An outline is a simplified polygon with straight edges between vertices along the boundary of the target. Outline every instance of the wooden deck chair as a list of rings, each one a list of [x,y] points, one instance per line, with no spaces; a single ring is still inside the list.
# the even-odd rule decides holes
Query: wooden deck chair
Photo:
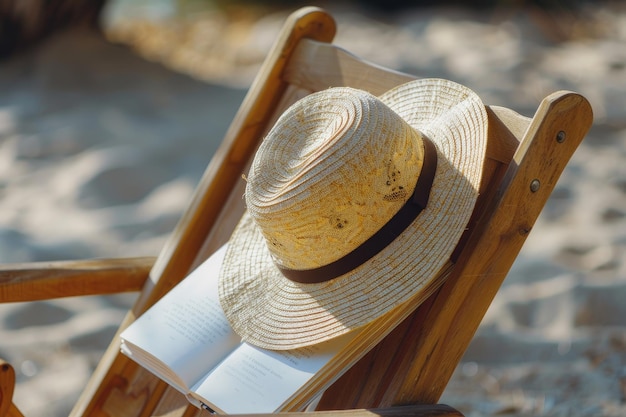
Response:
[[[591,125],[592,111],[586,99],[575,93],[560,91],[541,100],[533,118],[523,117],[506,108],[489,106],[488,159],[479,199],[467,232],[457,247],[455,262],[445,283],[376,347],[326,391],[319,402],[318,410],[342,410],[341,415],[461,415],[457,410],[437,403],[452,374],[569,159]],[[352,86],[378,94],[413,77],[370,64],[331,44],[336,28],[333,18],[321,9],[305,7],[290,16],[234,119],[221,146],[210,163],[198,187],[192,202],[155,262],[151,259],[133,259],[4,265],[0,277],[0,301],[27,301],[58,297],[140,291],[139,297],[120,328],[125,327],[187,275],[189,271],[226,241],[243,211],[241,176],[263,135],[287,106],[308,93],[332,86]],[[74,409],[72,415],[124,417],[147,416],[199,416],[206,412],[190,406],[182,396],[119,352],[119,341],[116,335]],[[9,364],[2,362],[0,366],[0,415],[20,416],[19,412],[11,402],[15,373]],[[319,417],[340,415],[334,411],[315,411]]]

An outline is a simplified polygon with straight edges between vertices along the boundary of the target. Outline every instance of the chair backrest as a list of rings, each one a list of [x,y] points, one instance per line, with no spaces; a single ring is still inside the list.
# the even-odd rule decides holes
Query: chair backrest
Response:
[[[445,283],[378,346],[326,391],[320,402],[319,409],[367,408],[412,403],[436,403],[552,190],[559,175],[591,123],[591,109],[585,99],[575,93],[559,92],[545,98],[532,119],[520,116],[508,109],[488,106],[489,130],[488,158],[479,201],[468,230],[457,249],[454,264]],[[351,86],[379,94],[414,77],[367,63],[331,44],[336,28],[331,16],[318,8],[304,8],[291,15],[236,115],[221,146],[210,163],[196,191],[193,201],[159,256],[136,303],[122,325],[126,326],[175,285],[192,269],[226,241],[244,209],[242,200],[243,182],[241,178],[260,140],[283,110],[306,94],[333,86]],[[95,416],[200,415],[201,411],[189,405],[181,395],[119,353],[119,342],[116,335],[71,415]]]

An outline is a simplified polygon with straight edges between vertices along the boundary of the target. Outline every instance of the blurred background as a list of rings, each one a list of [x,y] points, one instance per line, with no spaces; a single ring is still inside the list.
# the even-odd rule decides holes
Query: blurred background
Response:
[[[626,105],[626,6],[620,1],[545,0],[416,1],[380,0],[309,2],[290,1],[162,0],[0,0],[0,263],[128,256],[156,256],[189,202],[194,189],[288,14],[302,5],[318,5],[332,12],[338,23],[337,44],[370,61],[419,76],[448,78],[473,88],[487,104],[501,105],[531,117],[543,97],[557,90],[574,90],[588,98],[594,108],[594,126],[567,168],[442,399],[468,415],[617,416],[626,415]],[[11,361],[18,373],[17,402],[27,416],[66,416],[134,298],[128,294],[111,297],[91,297],[22,304],[0,304],[0,357]]]

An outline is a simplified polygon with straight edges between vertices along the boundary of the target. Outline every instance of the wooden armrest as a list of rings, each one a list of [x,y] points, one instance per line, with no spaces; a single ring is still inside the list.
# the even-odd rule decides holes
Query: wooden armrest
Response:
[[[73,296],[111,294],[137,291],[141,290],[155,261],[154,257],[66,261],[23,263],[0,265],[0,302],[9,302],[30,301]]]
[[[13,394],[15,386],[15,372],[12,366],[7,362],[0,358],[0,416],[5,417],[23,417],[22,413],[17,408],[12,401]]]

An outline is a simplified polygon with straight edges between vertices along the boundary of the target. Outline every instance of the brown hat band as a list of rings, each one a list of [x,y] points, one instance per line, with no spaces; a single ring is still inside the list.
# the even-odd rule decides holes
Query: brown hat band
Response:
[[[325,282],[349,272],[366,262],[385,248],[410,225],[427,205],[435,175],[437,164],[437,151],[435,145],[427,138],[423,136],[424,150],[424,159],[422,168],[412,195],[394,216],[369,238],[356,248],[344,256],[329,264],[316,268],[304,270],[294,270],[277,265],[277,267],[285,277],[295,282],[309,284]]]

